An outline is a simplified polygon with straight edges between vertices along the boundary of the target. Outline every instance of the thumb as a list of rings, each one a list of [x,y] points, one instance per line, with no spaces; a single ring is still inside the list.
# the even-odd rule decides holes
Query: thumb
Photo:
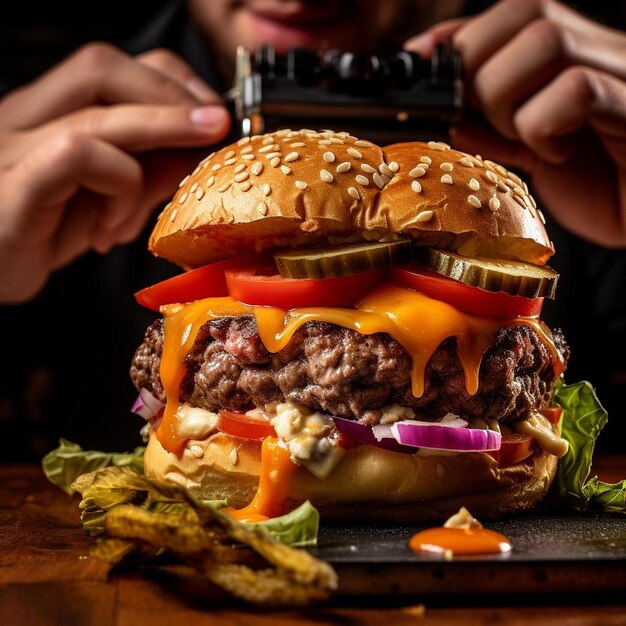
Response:
[[[456,149],[474,154],[479,154],[486,158],[502,164],[510,168],[517,169],[532,175],[536,160],[536,156],[522,143],[504,138],[486,123],[476,120],[467,120],[451,129],[451,141]]]
[[[430,58],[436,45],[444,42],[451,38],[454,33],[466,22],[468,18],[456,18],[438,23],[422,33],[408,40],[404,45],[404,49],[416,52],[421,56],[425,58]]]

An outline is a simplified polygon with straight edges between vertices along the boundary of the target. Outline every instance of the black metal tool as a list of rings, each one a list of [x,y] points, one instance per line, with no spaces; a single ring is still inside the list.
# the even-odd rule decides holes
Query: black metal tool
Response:
[[[402,51],[386,56],[381,56],[333,50],[318,52],[302,48],[292,48],[285,55],[276,54],[272,47],[265,46],[253,54],[242,48],[238,50],[234,85],[227,95],[243,136],[263,133],[282,128],[318,128],[331,127],[383,144],[411,140],[447,140],[449,125],[460,118],[464,100],[460,57],[449,44],[437,45],[431,60],[424,59],[415,53]]]

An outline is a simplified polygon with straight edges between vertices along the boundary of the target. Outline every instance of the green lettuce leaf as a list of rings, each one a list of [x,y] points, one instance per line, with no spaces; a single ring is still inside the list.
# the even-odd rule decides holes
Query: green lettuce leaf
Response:
[[[555,393],[555,402],[564,409],[561,436],[568,441],[570,446],[567,453],[559,462],[553,488],[558,501],[581,511],[593,510],[611,513],[626,513],[626,479],[612,484],[601,481],[596,477],[589,478],[596,439],[607,421],[608,415],[598,399],[590,382],[583,381],[578,383],[560,386]]]
[[[297,508],[285,515],[252,525],[264,529],[275,539],[285,544],[292,546],[312,546],[316,545],[319,525],[319,513],[315,507],[307,500]]]
[[[127,467],[139,474],[143,474],[144,468],[143,456],[145,451],[145,447],[138,447],[130,453],[108,453],[97,451],[85,451],[78,444],[72,443],[64,439],[59,439],[59,447],[47,454],[42,460],[43,472],[50,481],[70,495],[75,492],[71,485],[79,476],[108,466]]]

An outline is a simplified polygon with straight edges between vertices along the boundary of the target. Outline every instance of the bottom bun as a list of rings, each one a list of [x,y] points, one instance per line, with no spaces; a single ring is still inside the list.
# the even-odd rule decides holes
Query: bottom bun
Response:
[[[405,522],[424,521],[443,521],[464,505],[477,518],[494,518],[535,508],[545,497],[556,472],[557,457],[540,450],[521,463],[499,469],[496,461],[486,453],[458,453],[421,451],[413,455],[392,452],[366,445],[360,445],[346,451],[346,455],[326,481],[319,480],[303,467],[299,467],[293,478],[286,509],[290,510],[306,500],[310,500],[320,512],[324,520],[356,520]],[[145,472],[151,478],[173,481],[186,487],[196,496],[203,499],[225,499],[233,508],[241,508],[251,501],[258,485],[261,459],[261,442],[238,438],[219,432],[201,441],[189,441],[180,457],[164,449],[152,431],[145,455]]]

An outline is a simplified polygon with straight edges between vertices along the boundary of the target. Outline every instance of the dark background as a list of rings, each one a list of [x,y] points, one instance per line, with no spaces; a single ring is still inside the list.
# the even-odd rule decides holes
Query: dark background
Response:
[[[0,461],[36,460],[57,443],[59,435],[76,441],[85,447],[115,450],[128,449],[140,443],[137,432],[143,422],[128,412],[136,393],[127,375],[130,359],[153,315],[138,308],[132,297],[133,292],[176,270],[165,262],[152,259],[146,250],[145,235],[133,248],[117,248],[108,256],[105,267],[96,255],[88,255],[69,268],[56,274],[36,302],[16,307],[0,307],[0,323],[5,337],[0,355]],[[593,382],[610,413],[610,421],[598,445],[602,451],[626,451],[626,413],[621,407],[626,387],[626,252],[610,252],[570,237],[554,224],[547,224],[558,251],[551,263],[562,274],[557,303],[546,303],[543,316],[550,325],[562,327],[573,351],[566,379],[570,382],[585,378]],[[29,81],[83,43],[102,39],[122,46],[169,2],[157,0],[147,3],[112,0],[106,3],[47,3],[3,3],[0,9],[0,94]],[[613,27],[626,27],[626,2],[616,1],[583,1],[570,4]],[[55,373],[53,355],[70,351],[71,367]],[[41,336],[41,347],[33,350],[32,336]],[[480,10],[491,2],[472,3],[472,10]],[[118,303],[107,302],[108,294],[117,294]]]

